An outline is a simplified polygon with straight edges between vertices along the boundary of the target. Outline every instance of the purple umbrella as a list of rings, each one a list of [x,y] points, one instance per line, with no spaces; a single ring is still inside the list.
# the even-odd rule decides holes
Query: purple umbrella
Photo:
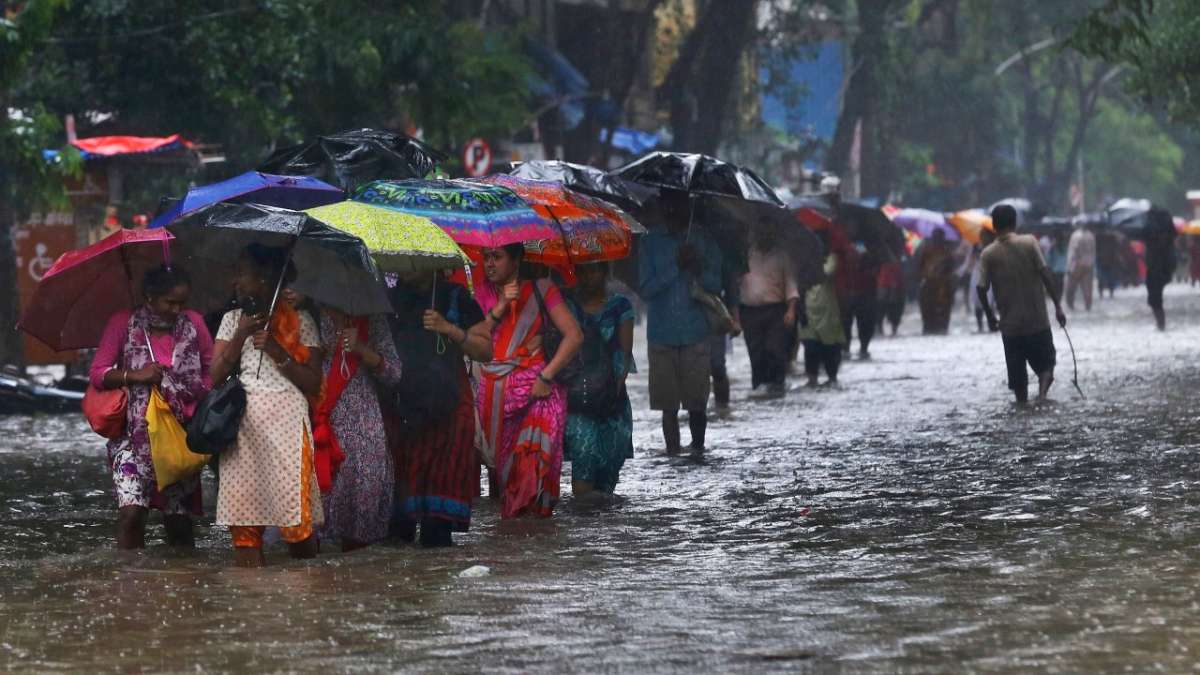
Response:
[[[943,213],[924,209],[912,208],[906,208],[897,212],[893,218],[895,224],[916,234],[923,239],[931,237],[935,231],[942,230],[947,241],[957,241],[962,237],[957,229],[947,221]]]
[[[303,210],[346,200],[344,192],[339,188],[307,176],[284,176],[251,171],[221,182],[191,188],[185,196],[155,218],[149,225],[149,229],[157,229],[204,207],[221,202],[245,203],[250,202],[294,210]]]

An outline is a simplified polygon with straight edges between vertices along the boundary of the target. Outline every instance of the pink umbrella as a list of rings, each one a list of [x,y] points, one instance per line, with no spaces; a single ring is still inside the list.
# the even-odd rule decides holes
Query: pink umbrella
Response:
[[[169,259],[169,241],[175,237],[165,229],[149,230],[121,230],[93,245],[64,253],[53,265],[39,283],[19,323],[20,328],[56,351],[97,347],[108,319],[118,311],[134,307],[141,300],[140,283],[145,272]]]

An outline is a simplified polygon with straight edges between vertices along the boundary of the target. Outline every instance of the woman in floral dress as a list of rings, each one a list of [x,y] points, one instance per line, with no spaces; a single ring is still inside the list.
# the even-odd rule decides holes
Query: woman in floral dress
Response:
[[[387,323],[383,316],[350,317],[333,308],[326,307],[321,310],[320,329],[325,361],[325,384],[323,398],[314,413],[314,434],[316,446],[318,477],[324,498],[326,524],[321,533],[327,538],[340,540],[344,552],[357,549],[386,537],[392,509],[394,482],[394,468],[385,433],[376,384],[393,385],[400,380],[401,364]],[[332,475],[325,475],[323,464],[326,453],[341,461]]]

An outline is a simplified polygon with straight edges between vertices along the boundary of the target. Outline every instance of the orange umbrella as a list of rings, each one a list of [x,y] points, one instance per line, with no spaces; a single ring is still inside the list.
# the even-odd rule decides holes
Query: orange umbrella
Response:
[[[963,238],[973,244],[980,244],[982,230],[994,231],[991,217],[981,210],[976,209],[955,212],[946,219],[962,234]]]
[[[524,179],[504,174],[482,177],[476,181],[511,189],[541,215],[559,226],[562,237],[525,241],[526,259],[557,267],[583,263],[615,260],[627,257],[630,253],[632,235],[645,232],[644,228],[631,216],[611,203],[573,191],[559,183]]]

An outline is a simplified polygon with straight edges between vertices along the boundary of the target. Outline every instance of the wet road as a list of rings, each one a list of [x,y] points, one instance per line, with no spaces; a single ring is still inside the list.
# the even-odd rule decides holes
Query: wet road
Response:
[[[158,544],[141,554],[119,555],[110,544],[112,510],[99,442],[74,418],[0,418],[0,671],[121,671],[328,670],[436,672],[971,672],[1197,671],[1200,667],[1200,498],[1197,494],[1200,391],[1200,293],[1168,287],[1169,333],[1155,333],[1141,293],[1132,290],[1072,323],[1086,402],[1071,391],[1069,353],[1059,331],[1059,378],[1050,405],[1017,412],[1008,401],[999,337],[971,333],[974,324],[958,311],[952,337],[921,338],[911,308],[900,338],[877,341],[872,362],[848,362],[839,391],[794,391],[784,402],[748,403],[748,367],[740,342],[732,358],[736,412],[710,426],[710,459],[704,466],[662,456],[657,419],[648,411],[635,412],[637,458],[627,463],[617,504],[594,511],[567,502],[551,522],[499,522],[493,504],[481,503],[473,530],[449,553],[388,546],[296,564],[275,549],[265,570],[230,569],[228,534],[205,523],[197,553],[177,556]],[[488,578],[459,579],[456,573],[478,563],[493,568]],[[634,377],[635,411],[645,408],[645,374]]]

